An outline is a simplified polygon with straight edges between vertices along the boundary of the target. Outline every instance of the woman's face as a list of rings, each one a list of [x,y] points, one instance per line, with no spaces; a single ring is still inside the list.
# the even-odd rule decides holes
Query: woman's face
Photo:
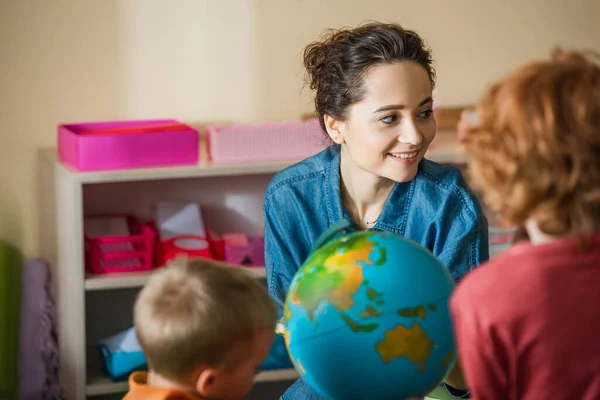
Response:
[[[406,182],[412,180],[416,175],[418,167],[436,133],[436,124],[433,114],[432,85],[425,69],[412,61],[373,67],[366,75],[364,84],[366,92],[363,100],[350,107],[348,119],[327,126],[335,129],[327,129],[333,140],[342,145],[342,151],[351,162],[361,169],[396,182]]]

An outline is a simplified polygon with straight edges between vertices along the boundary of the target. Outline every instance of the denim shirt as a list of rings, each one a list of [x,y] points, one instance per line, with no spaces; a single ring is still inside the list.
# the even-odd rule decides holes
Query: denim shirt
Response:
[[[430,250],[448,269],[457,282],[470,271],[489,258],[488,230],[487,222],[479,204],[457,168],[443,165],[425,159],[420,162],[417,175],[412,181],[395,184],[380,216],[372,229],[395,233],[417,241]],[[269,291],[279,304],[280,312],[289,286],[296,272],[311,252],[318,237],[331,225],[348,216],[342,204],[340,184],[340,156],[339,147],[334,145],[311,157],[280,172],[272,179],[266,191],[264,205],[265,227],[265,261]],[[285,400],[320,400],[323,399],[300,378],[281,397]]]

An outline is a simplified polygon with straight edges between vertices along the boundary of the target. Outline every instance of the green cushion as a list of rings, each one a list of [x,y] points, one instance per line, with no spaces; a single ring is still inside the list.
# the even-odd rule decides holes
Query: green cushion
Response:
[[[22,277],[21,273],[23,260],[22,256],[17,249],[0,241],[0,322],[0,355],[0,399],[16,399],[18,386],[17,364],[19,343],[20,306],[21,300]]]

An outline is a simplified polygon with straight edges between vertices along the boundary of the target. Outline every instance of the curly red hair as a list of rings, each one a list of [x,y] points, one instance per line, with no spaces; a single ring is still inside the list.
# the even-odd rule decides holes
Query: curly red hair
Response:
[[[465,142],[465,148],[470,157],[469,172],[473,186],[481,191],[484,200],[491,209],[497,212],[504,225],[521,226],[530,218],[536,221],[541,231],[553,236],[561,236],[573,233],[589,236],[600,229],[600,57],[597,53],[568,51],[556,49],[550,59],[528,63],[491,87],[478,105],[479,121],[469,132]]]

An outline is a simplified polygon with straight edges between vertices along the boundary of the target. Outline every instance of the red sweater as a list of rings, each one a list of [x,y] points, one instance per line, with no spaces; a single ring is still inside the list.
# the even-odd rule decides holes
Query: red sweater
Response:
[[[455,324],[460,359],[474,399],[491,400],[535,400],[539,399],[568,400],[600,400],[600,233],[593,240],[591,251],[581,252],[578,239],[567,239],[536,246],[526,243],[517,244],[504,255],[467,275],[458,286],[451,300],[451,308]]]

